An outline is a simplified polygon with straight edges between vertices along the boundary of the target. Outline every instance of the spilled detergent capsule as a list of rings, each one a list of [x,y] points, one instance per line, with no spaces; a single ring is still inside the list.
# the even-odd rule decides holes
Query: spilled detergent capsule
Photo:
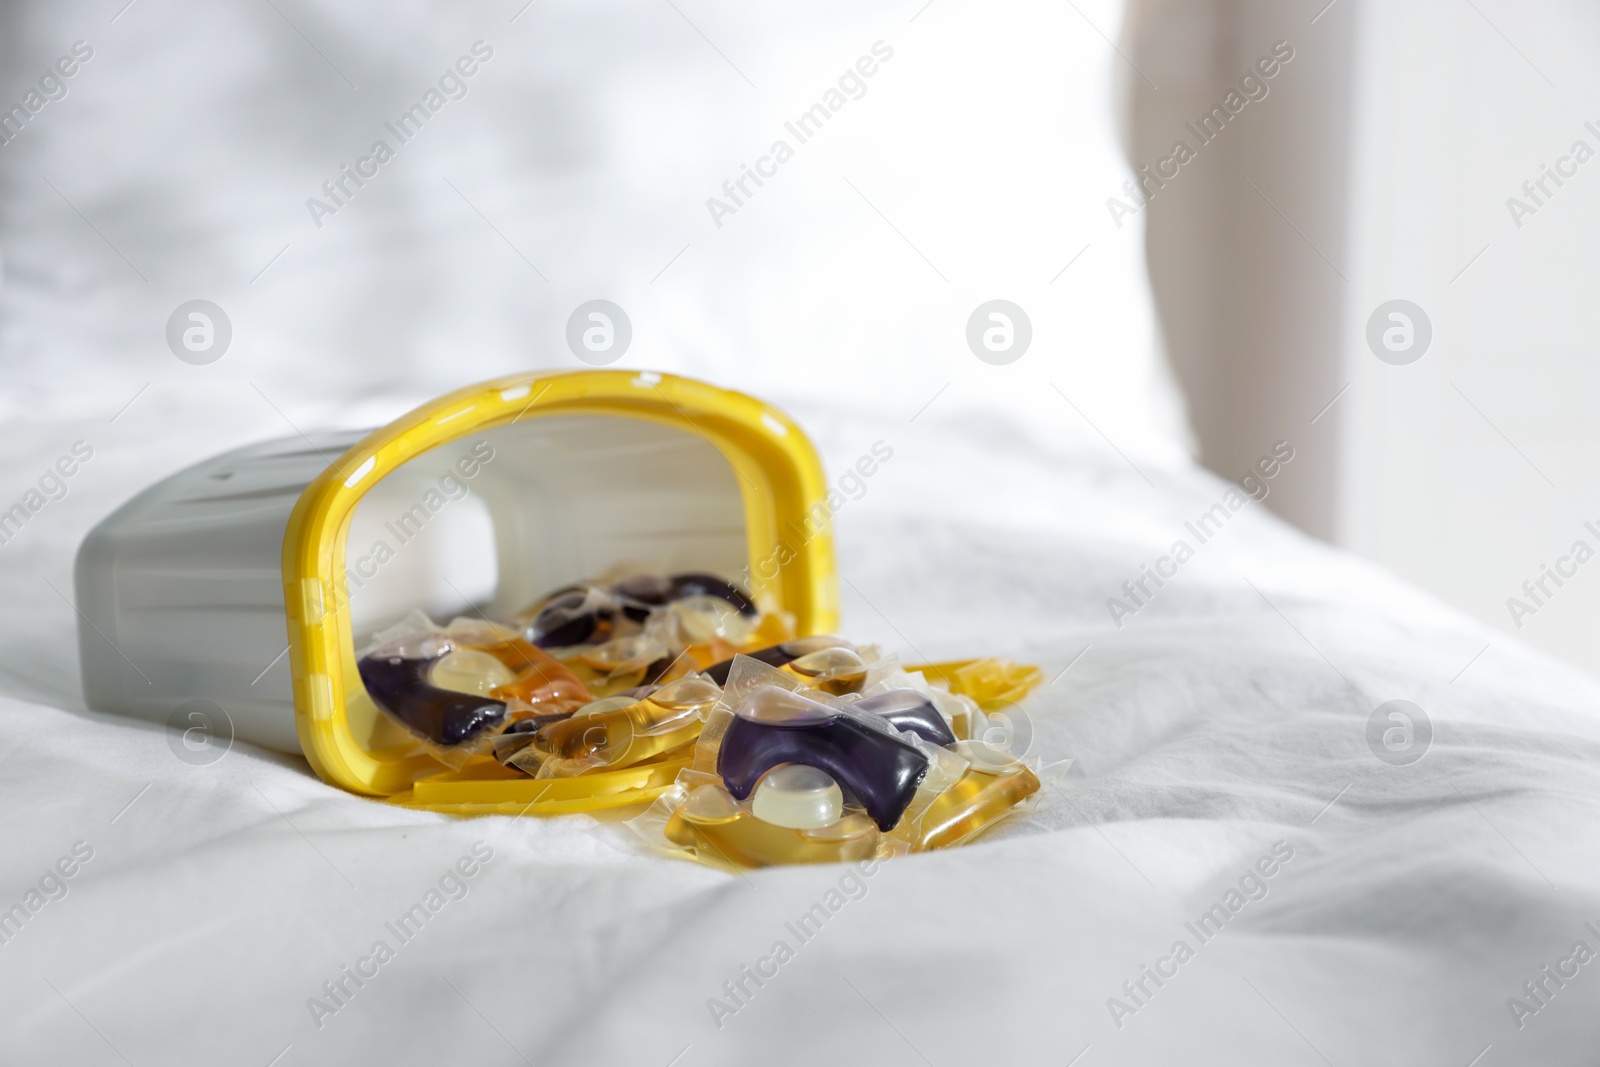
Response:
[[[597,673],[610,673],[622,670],[634,669],[646,665],[667,654],[668,650],[658,642],[648,636],[639,635],[630,637],[619,638],[580,652],[574,656],[572,662]]]
[[[537,731],[550,724],[570,717],[571,712],[532,716],[517,719],[509,724],[506,729],[492,738],[493,754],[500,763],[510,765],[513,757],[535,742]]]
[[[854,649],[850,641],[836,635],[817,635],[809,637],[797,638],[743,654],[775,668],[780,668],[793,661],[809,654],[831,648]],[[703,673],[719,685],[725,685],[733,663],[733,657],[707,667]]]
[[[836,708],[783,688],[767,685],[753,689],[735,711],[736,718],[759,724],[795,728],[823,725],[833,722],[841,714]]]
[[[614,749],[625,746],[631,735],[626,719],[607,715],[632,708],[640,702],[630,697],[612,696],[593,701],[566,717],[539,729],[535,734],[534,745],[550,759],[581,760],[598,756],[609,747]]]
[[[709,641],[691,643],[684,648],[682,657],[689,669],[704,673],[711,666],[717,665],[739,653],[739,648],[719,639],[713,639]]]
[[[858,692],[865,685],[867,670],[865,662],[855,650],[842,647],[831,647],[808,653],[793,660],[779,669],[803,681],[810,687],[837,696]]]
[[[930,698],[915,690],[897,689],[855,701],[854,708],[881,716],[898,730],[912,732],[933,744],[944,746],[954,745],[957,740],[949,724]]]
[[[720,688],[702,678],[690,677],[661,687],[642,700],[629,696],[611,696],[581,708],[569,717],[540,727],[531,743],[511,758],[511,763],[542,778],[569,777],[599,769],[628,767],[693,742],[699,735],[710,707],[721,697]]]
[[[694,597],[713,597],[726,602],[742,615],[752,617],[757,614],[757,608],[747,595],[732,583],[713,575],[702,573],[683,573],[671,577],[668,599],[674,601]]]
[[[956,664],[936,665],[927,673],[930,678],[938,678],[946,682],[952,692],[971,698],[985,711],[992,711],[1019,702],[1042,682],[1043,674],[1039,667],[995,658],[983,658]]]
[[[764,592],[761,607],[735,583],[699,572],[629,574],[619,567],[598,579],[564,587],[500,622],[477,611],[442,627],[418,609],[378,635],[356,666],[373,704],[426,744],[427,753],[451,771],[417,779],[441,787],[483,785],[483,804],[555,812],[654,802],[628,824],[646,839],[679,855],[736,867],[851,861],[960,845],[1037,802],[1044,772],[995,746],[961,740],[982,724],[979,707],[999,711],[1040,683],[1039,669],[999,660],[960,660],[901,669],[894,660],[832,633],[796,638],[796,621],[776,588]],[[411,758],[417,749],[395,746],[396,756]],[[480,758],[491,750],[500,767]]]
[[[721,697],[721,688],[703,678],[685,678],[671,684],[658,687],[645,694],[645,699],[665,708],[692,708],[703,711]]]
[[[563,716],[594,699],[579,679],[561,663],[521,638],[515,629],[487,621],[459,618],[444,629],[421,629],[402,634],[361,658],[357,669],[374,703],[413,732],[440,746],[450,747],[481,734],[493,734],[515,705],[517,716]],[[466,702],[463,697],[482,698]]]
[[[757,818],[774,825],[797,830],[818,830],[839,820],[843,814],[843,794],[837,783],[825,772],[803,764],[787,764],[775,768],[764,776],[756,787],[751,803],[751,811]]]
[[[712,575],[701,573],[686,573],[669,576],[651,573],[641,573],[624,578],[612,584],[609,591],[624,603],[622,610],[630,618],[640,622],[651,614],[652,610],[671,603],[691,599],[713,599],[742,616],[754,617],[757,613],[756,606],[745,593],[732,583]]]
[[[589,588],[579,588],[554,596],[543,605],[526,625],[525,637],[540,648],[561,648],[605,642],[613,636],[621,607],[617,599],[604,590]]]
[[[666,576],[653,573],[644,573],[623,578],[611,585],[611,592],[624,602],[622,610],[631,619],[642,622],[658,607],[667,603],[671,595],[672,583]]]
[[[884,832],[896,826],[930,768],[929,758],[892,727],[869,716],[854,717],[832,707],[774,686],[761,686],[752,690],[736,710],[718,747],[716,768],[731,795],[740,800],[747,799],[762,776],[782,763],[801,763],[824,772],[849,791]]]
[[[643,684],[658,681],[671,666],[676,658],[668,647],[655,638],[644,634],[615,639],[578,652],[568,661],[574,671],[591,689],[608,695]]]
[[[667,839],[680,847],[692,849],[706,859],[746,867],[804,863],[850,862],[872,858],[878,851],[883,837],[871,819],[857,812],[848,813],[829,824],[812,829],[796,829],[767,822],[742,805],[726,790],[711,783],[695,788],[668,818],[664,832]]]
[[[663,624],[672,626],[683,644],[692,644],[720,640],[736,647],[744,645],[755,630],[755,624],[725,600],[710,596],[697,595],[678,600],[667,606],[662,613]]]
[[[954,784],[939,794],[923,814],[910,843],[915,851],[956,846],[967,841],[1019,809],[1018,805],[1039,791],[1040,780],[1031,768],[1000,750],[980,742],[960,741],[950,747],[970,763],[968,768]]]
[[[435,666],[455,651],[443,635],[429,635],[429,639],[404,640],[379,649],[359,659],[357,669],[367,693],[376,705],[418,735],[440,746],[453,747],[498,729],[505,722],[506,703],[484,695],[438,686],[430,677]]]

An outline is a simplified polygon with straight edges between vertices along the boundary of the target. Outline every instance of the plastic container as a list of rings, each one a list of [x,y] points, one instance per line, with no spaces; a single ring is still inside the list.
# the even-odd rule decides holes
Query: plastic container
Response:
[[[781,412],[748,396],[669,375],[613,370],[515,376],[453,392],[371,432],[297,436],[242,448],[197,464],[141,492],[92,530],[78,553],[75,575],[85,695],[91,708],[164,722],[189,701],[209,701],[225,712],[238,739],[305,756],[324,781],[405,804],[461,813],[584,810],[648,800],[672,784],[682,760],[550,782],[517,775],[490,762],[449,771],[424,754],[372,704],[359,680],[354,655],[370,635],[421,605],[438,617],[512,612],[552,589],[627,562],[662,572],[705,570],[741,581],[769,608],[792,612],[802,635],[837,628],[837,584],[822,468],[805,434]]]

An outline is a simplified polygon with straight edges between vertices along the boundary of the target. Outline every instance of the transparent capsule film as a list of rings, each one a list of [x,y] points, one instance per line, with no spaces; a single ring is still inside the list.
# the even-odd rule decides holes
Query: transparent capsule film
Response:
[[[968,696],[985,710],[1019,702],[1043,682],[1043,672],[1035,665],[1019,664],[1007,659],[991,657],[973,660],[960,666],[949,674],[949,686],[952,692]]]
[[[690,676],[651,690],[646,696],[633,693],[601,699],[581,708],[568,717],[541,726],[528,744],[510,756],[507,763],[543,779],[569,777],[610,769],[621,769],[654,759],[673,758],[696,742],[709,710],[720,697],[720,688],[706,679]]]
[[[868,669],[866,662],[857,650],[842,648],[828,648],[805,654],[784,665],[781,669],[797,678],[810,688],[836,696],[844,696],[858,692],[866,686]]]
[[[422,737],[423,750],[430,756],[452,770],[460,770],[469,762],[476,759],[493,757],[495,739],[509,726],[509,718],[503,710],[499,716],[491,720],[481,729],[465,740],[454,744],[441,744],[428,737]]]
[[[741,803],[728,792],[718,776],[685,769],[671,788],[626,825],[652,848],[729,872],[796,863],[843,862],[884,859],[906,851],[904,844],[882,834],[860,809],[842,805],[835,820],[818,824],[819,815],[832,813],[831,803],[823,813],[812,807],[804,829],[760,818],[755,799]],[[837,791],[837,784],[811,768],[787,765],[770,773],[798,781],[799,793]]]
[[[973,717],[968,739],[977,751],[988,754],[993,760],[1024,759],[1033,754],[1035,741],[1032,719],[1026,709],[1019,704],[1005,704],[986,711],[978,711]]]
[[[961,846],[1020,816],[1030,813],[1054,789],[1073,764],[1071,759],[1043,763],[1038,757],[1016,759],[980,743],[963,740],[950,748],[970,764],[961,777],[893,835],[915,852]]]
[[[529,705],[513,697],[508,703],[508,717],[512,719],[507,728],[491,739],[492,752],[496,759],[503,765],[522,770],[528,769],[513,760],[534,743],[537,729],[544,724],[539,717],[529,713],[531,709]],[[538,760],[534,760],[534,768],[536,772]]]
[[[484,648],[505,644],[521,638],[521,632],[514,627],[482,618],[456,616],[442,631],[452,639],[463,644]]]
[[[568,660],[603,675],[641,669],[661,658],[672,654],[668,645],[646,634],[636,634],[616,638],[599,645],[589,646],[573,654]]]
[[[928,760],[928,768],[900,819],[887,832],[901,840],[914,841],[921,828],[923,816],[939,797],[957,784],[968,768],[968,761],[952,749],[933,744],[912,733],[900,731],[899,736],[918,749]]]
[[[627,609],[630,605],[604,588],[590,584],[558,591],[517,615],[514,620],[527,640],[534,645],[557,653],[604,644],[617,638],[639,633],[640,623]]]
[[[421,732],[380,704],[374,702],[387,718],[401,728],[411,740],[411,746],[399,750],[408,755],[426,755],[453,771],[459,771],[469,763],[481,757],[494,757],[495,741],[506,725],[504,717],[482,729],[464,741],[452,744],[443,744]]]
[[[680,653],[649,633],[636,633],[628,636],[615,638],[602,644],[558,651],[561,659],[587,686],[595,696],[607,696],[661,681],[678,662]],[[669,677],[680,676],[684,671],[676,670]]]
[[[647,847],[652,850],[678,856],[687,856],[689,851],[666,836],[666,828],[671,817],[683,802],[688,792],[680,772],[679,780],[665,790],[641,813],[624,821],[624,825]]]
[[[720,642],[735,648],[746,646],[757,631],[758,620],[742,613],[725,598],[706,595],[695,595],[672,601],[657,608],[646,622],[646,631],[670,646],[680,649],[693,645]]]
[[[867,674],[862,688],[867,688],[900,671],[898,654],[892,653],[884,653],[878,645],[869,644],[858,646],[857,650],[866,664]]]
[[[971,737],[976,717],[981,714],[975,701],[968,697],[951,692],[941,684],[930,682],[921,671],[908,671],[897,666],[882,675],[857,696],[861,700],[895,691],[911,691],[926,697],[939,712],[949,726],[953,735],[960,741]]]
[[[849,698],[864,692],[899,672],[897,656],[883,654],[875,644],[855,647],[824,647],[798,656],[780,668],[798,678],[810,687],[833,696]]]
[[[501,677],[491,695],[516,705],[510,714],[514,721],[529,715],[544,716],[566,714],[592,701],[595,696],[573,670],[542,649],[537,648],[517,634],[478,628],[476,635],[493,643],[477,647],[479,652],[499,660],[511,674],[510,680]]]
[[[650,804],[644,812],[626,821],[625,825],[653,850],[683,858],[697,859],[697,850],[692,843],[684,844],[681,834],[677,840],[668,836],[667,830],[677,813],[682,810],[693,794],[713,789],[737,809],[737,804],[723,789],[719,778],[686,769],[679,773],[673,784]],[[722,863],[709,864],[726,868],[734,865]]]
[[[626,716],[618,715],[638,702],[628,697],[610,697],[591,702],[568,716],[540,727],[534,732],[532,741],[509,759],[509,764],[541,779],[572,777],[620,764],[620,755],[627,747],[628,729]]]
[[[357,660],[374,654],[396,655],[414,658],[436,655],[442,645],[449,646],[453,644],[445,634],[444,630],[420,609],[413,609],[397,623],[372,633],[365,647],[356,653]]]

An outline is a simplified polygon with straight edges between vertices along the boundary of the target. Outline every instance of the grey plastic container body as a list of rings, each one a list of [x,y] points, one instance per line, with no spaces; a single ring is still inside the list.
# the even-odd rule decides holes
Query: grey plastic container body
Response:
[[[282,751],[298,752],[289,670],[281,560],[284,533],[292,510],[306,486],[366,431],[288,437],[248,446],[206,460],[145,489],[92,530],[78,552],[74,574],[85,699],[91,708],[166,723],[191,701],[211,701],[226,712],[236,736]]]
[[[738,578],[748,559],[742,493],[733,469],[715,448],[696,434],[636,419],[591,415],[554,415],[469,433],[410,460],[369,488],[354,512],[347,538],[347,608],[356,644],[420,606],[444,621],[457,612],[510,613],[550,590],[624,564],[660,571],[703,570]],[[85,699],[91,708],[188,728],[194,700],[220,708],[237,738],[286,752],[298,753],[281,566],[287,521],[306,486],[367,431],[348,431],[279,439],[241,448],[182,470],[135,496],[91,531],[77,555],[75,578]]]

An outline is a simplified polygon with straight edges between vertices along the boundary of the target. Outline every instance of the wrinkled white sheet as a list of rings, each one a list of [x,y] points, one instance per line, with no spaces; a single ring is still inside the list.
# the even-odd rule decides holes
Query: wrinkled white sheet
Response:
[[[702,1063],[1469,1064],[1591,1062],[1600,967],[1572,958],[1576,941],[1600,951],[1600,861],[1594,845],[1600,728],[1595,681],[1523,649],[1247,505],[1119,630],[1104,603],[1225,493],[1224,483],[1192,470],[1131,466],[1074,420],[1039,438],[999,421],[944,421],[936,404],[914,422],[795,406],[835,473],[881,438],[895,455],[837,518],[846,630],[917,658],[993,652],[1041,662],[1053,682],[1028,703],[1038,752],[1077,763],[1033,815],[973,847],[891,862],[858,883],[840,868],[779,869],[735,877],[647,853],[615,821],[438,817],[353,797],[319,782],[303,762],[241,745],[210,767],[180,762],[165,730],[84,712],[77,685],[69,561],[86,528],[135,489],[202,454],[285,429],[264,406],[204,411],[156,389],[119,418],[0,427],[0,495],[16,495],[77,438],[94,442],[96,456],[0,555],[0,802],[5,832],[0,907],[22,899],[79,841],[94,854],[0,951],[0,1062],[11,1064],[698,1064]],[[1381,763],[1364,739],[1373,708],[1396,697],[1417,702],[1433,722],[1432,750],[1409,768]],[[406,944],[388,928],[479,843],[493,855]],[[395,952],[319,1029],[307,1002],[383,939]],[[1189,928],[1276,847],[1281,861],[1215,936],[1203,943]],[[782,940],[794,953],[730,1015],[707,1006]],[[1124,991],[1182,939],[1193,953],[1135,1003]],[[1554,994],[1519,1027],[1506,1003],[1533,978]],[[818,903],[838,907],[804,943],[787,926]],[[338,419],[370,424],[399,410],[376,400]],[[309,426],[333,413],[295,408],[285,414]],[[1539,970],[1575,969],[1560,988]],[[1113,1019],[1112,996],[1138,1011]]]

